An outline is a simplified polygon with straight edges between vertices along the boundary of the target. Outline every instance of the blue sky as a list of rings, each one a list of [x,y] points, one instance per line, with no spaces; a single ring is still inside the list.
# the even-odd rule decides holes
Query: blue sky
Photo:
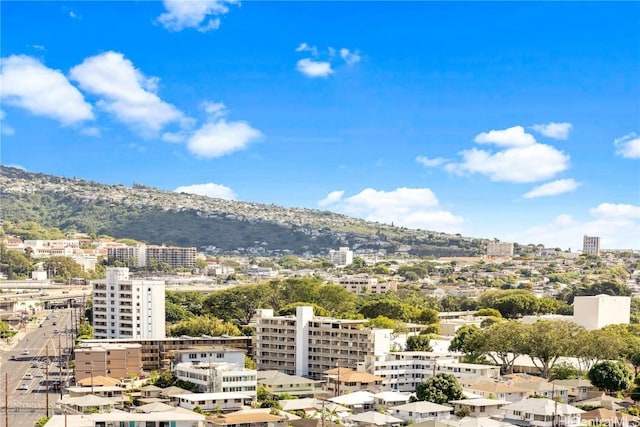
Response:
[[[481,2],[248,2],[167,0],[131,2],[1,2],[1,89],[2,163],[34,171],[128,185],[136,181],[161,188],[284,206],[318,208],[397,225],[579,250],[584,234],[601,236],[603,248],[640,248],[640,44],[637,33],[640,3],[542,2],[535,3]]]

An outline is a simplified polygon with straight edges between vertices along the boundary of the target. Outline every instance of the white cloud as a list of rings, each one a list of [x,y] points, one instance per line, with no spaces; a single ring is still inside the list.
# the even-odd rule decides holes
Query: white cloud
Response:
[[[326,196],[326,197],[318,202],[318,206],[321,207],[326,207],[330,205],[334,204],[341,200],[341,199],[345,192],[343,191],[334,191],[330,193]]]
[[[25,109],[33,114],[54,119],[65,125],[94,119],[91,105],[85,101],[83,95],[67,79],[62,72],[48,68],[35,58],[23,55],[14,55],[1,59],[0,84],[0,97],[4,103]]]
[[[445,163],[447,160],[443,158],[439,157],[433,158],[429,158],[425,156],[418,156],[416,159],[417,162],[425,166],[426,167],[436,167],[441,165]]]
[[[600,236],[602,240],[601,247],[611,249],[640,249],[640,206],[625,204],[602,203],[596,207],[592,208],[588,211],[592,217],[586,221],[580,221],[567,214],[560,215],[553,219],[551,223],[533,226],[521,232],[514,233],[505,237],[506,240],[517,241],[523,243],[542,243],[549,247],[571,248],[574,250],[582,248],[582,239],[584,235]]]
[[[435,195],[429,188],[399,188],[390,192],[376,190],[368,188],[353,196],[344,198],[344,192],[334,191],[318,203],[321,207],[328,207],[333,211],[378,222],[399,225],[407,227],[450,232],[458,232],[464,222],[463,218],[441,208]]]
[[[537,124],[530,127],[534,130],[547,137],[560,140],[564,140],[568,139],[569,134],[572,128],[572,124],[567,122],[557,123],[555,122],[551,122],[547,124]]]
[[[6,115],[4,111],[0,109],[0,134],[7,136],[11,136],[15,134],[15,130],[9,125],[6,123],[5,119]]]
[[[446,165],[444,169],[458,174],[471,173],[479,173],[487,176],[493,181],[498,181],[520,183],[526,183],[535,182],[552,178],[557,174],[568,169],[570,162],[570,157],[550,145],[535,143],[531,145],[519,146],[494,153],[474,148],[460,152],[464,160],[460,163],[451,163]]]
[[[616,154],[621,156],[625,158],[636,159],[640,158],[640,136],[634,132],[633,132],[620,138],[614,139],[614,144],[616,148]]]
[[[46,51],[46,48],[42,45],[35,44],[30,46],[33,47],[31,48],[42,51]]]
[[[94,137],[99,137],[101,136],[101,132],[99,128],[95,127],[89,127],[81,130],[81,133],[84,135]]]
[[[187,143],[188,149],[193,153],[199,156],[210,158],[220,157],[230,153],[244,149],[248,144],[262,136],[261,132],[253,128],[247,123],[243,121],[229,122],[223,119],[218,121],[206,123],[191,136]]]
[[[169,31],[180,31],[186,28],[194,28],[201,32],[205,32],[220,28],[220,16],[229,12],[228,5],[240,3],[235,0],[164,0],[163,3],[167,12],[160,15],[157,20],[161,24]]]
[[[523,197],[529,199],[548,196],[554,196],[569,192],[575,191],[581,184],[572,179],[562,179],[546,183],[541,185],[534,188],[528,192],[523,195]]]
[[[318,51],[316,46],[311,46],[306,43],[306,42],[302,42],[295,50],[297,52],[309,52],[314,56],[318,56]]]
[[[493,144],[504,147],[512,147],[533,145],[537,142],[532,135],[525,132],[523,126],[515,126],[510,128],[502,130],[492,130],[488,132],[484,132],[477,135],[474,140],[476,143],[485,144]]]
[[[230,188],[221,184],[209,183],[204,184],[197,184],[186,186],[181,186],[175,189],[174,192],[193,194],[228,200],[236,200],[236,193]]]
[[[205,112],[213,118],[217,118],[222,117],[226,115],[226,107],[224,103],[220,102],[205,101],[201,105]]]
[[[300,72],[308,77],[314,78],[319,77],[327,77],[334,72],[333,71],[329,62],[315,61],[311,59],[306,58],[298,61],[297,64],[297,68]]]
[[[602,203],[594,208],[590,209],[590,214],[598,218],[605,219],[631,219],[640,220],[640,206],[638,206],[627,204],[622,204]]]
[[[158,87],[159,79],[154,77],[146,77],[121,53],[111,51],[99,55],[87,58],[79,65],[71,69],[70,74],[71,78],[79,83],[80,88],[103,98],[96,104],[103,109],[111,113],[118,119],[146,137],[154,136],[166,125],[172,122],[182,122],[185,118],[182,112],[172,105],[162,101],[155,92]]]
[[[69,17],[73,19],[81,20],[82,18],[83,17],[79,15],[73,11],[70,11],[69,13]]]
[[[349,65],[356,64],[354,63],[360,62],[361,58],[361,57],[358,51],[352,52],[348,49],[347,48],[344,48],[340,49],[340,55],[343,60]]]

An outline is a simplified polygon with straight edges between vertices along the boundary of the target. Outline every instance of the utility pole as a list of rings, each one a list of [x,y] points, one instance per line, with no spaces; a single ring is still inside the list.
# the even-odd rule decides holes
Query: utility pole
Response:
[[[60,398],[61,400],[63,396],[62,377],[62,356],[61,341],[61,337],[59,333],[58,335],[58,355],[59,375],[59,384]]]
[[[9,421],[8,394],[9,396],[8,389],[8,374],[6,371],[5,376],[5,403],[4,401],[5,407],[5,427],[9,427]]]
[[[46,400],[45,398],[46,413],[46,417],[49,417],[49,366],[48,347],[49,341],[47,341],[46,345],[45,372],[45,392]]]

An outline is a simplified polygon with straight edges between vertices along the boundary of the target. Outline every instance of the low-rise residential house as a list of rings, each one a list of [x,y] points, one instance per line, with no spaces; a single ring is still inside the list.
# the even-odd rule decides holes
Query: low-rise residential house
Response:
[[[289,413],[297,413],[301,412],[305,414],[309,417],[313,417],[322,413],[323,410],[325,414],[333,414],[340,418],[342,418],[349,413],[349,409],[343,406],[337,404],[330,401],[326,401],[314,398],[303,398],[301,399],[284,399],[278,401],[282,410]]]
[[[449,403],[453,405],[454,412],[456,413],[461,410],[466,412],[470,417],[488,417],[500,415],[502,414],[501,408],[511,402],[495,399],[478,398],[476,399],[465,399],[450,401]]]
[[[543,397],[567,403],[569,398],[568,393],[569,389],[565,387],[547,382],[545,379],[544,381],[517,382],[517,386],[523,388],[533,391],[533,396],[539,397]]]
[[[313,380],[299,376],[294,375],[290,375],[273,370],[257,371],[257,383],[264,388],[266,392],[273,396],[288,395],[299,397],[314,397],[322,391],[316,387],[317,382]]]
[[[169,411],[146,413],[132,413],[124,412],[102,413],[87,415],[55,415],[46,423],[46,427],[113,427],[117,426],[138,427],[205,427],[205,416],[193,412],[174,409],[173,411]]]
[[[418,423],[423,421],[432,420],[443,420],[449,417],[452,411],[452,407],[445,406],[430,402],[424,401],[418,401],[396,406],[390,410],[391,414],[408,422],[414,422]]]
[[[375,401],[374,394],[366,391],[358,391],[355,392],[338,396],[328,399],[330,401],[345,407],[355,413],[363,413],[375,409]]]
[[[182,349],[177,349],[172,351],[174,360],[174,364],[187,363],[201,364],[214,363],[223,363],[240,365],[244,365],[244,357],[246,353],[243,349],[220,346],[193,346],[193,347]]]
[[[253,400],[251,396],[239,393],[193,393],[189,394],[182,394],[177,397],[179,407],[191,410],[198,407],[204,411],[227,413],[237,411],[246,406],[250,406]]]
[[[72,415],[88,414],[96,412],[101,413],[109,413],[114,409],[115,401],[111,399],[92,395],[87,395],[76,397],[71,397],[70,395],[66,395],[56,403],[56,412],[61,414],[66,413]]]
[[[213,416],[207,417],[206,422],[207,427],[286,427],[287,423],[287,418],[283,416],[271,414],[268,409],[251,409],[249,410],[242,410],[220,416]]]
[[[395,391],[384,391],[386,392],[381,392],[374,395],[376,410],[385,409],[389,409],[393,407],[408,403],[410,399],[411,395],[407,393],[402,393]]]
[[[71,397],[77,397],[89,395],[93,395],[101,397],[121,399],[123,396],[123,394],[126,390],[121,387],[117,386],[86,387],[80,387],[76,386],[66,388],[66,390]]]
[[[518,385],[507,382],[492,382],[494,383],[482,384],[470,384],[465,386],[465,389],[477,394],[485,398],[492,398],[509,401],[510,402],[518,402],[534,394],[532,391],[521,387]]]
[[[350,416],[348,419],[353,425],[367,427],[377,426],[384,427],[394,427],[404,425],[404,420],[387,414],[375,411],[369,411],[367,412],[361,413]]]
[[[604,408],[599,408],[583,413],[581,416],[583,423],[592,426],[623,427],[636,426],[640,425],[640,418],[625,413],[614,411]]]
[[[141,395],[144,398],[158,398],[160,397],[160,393],[163,389],[154,385],[150,384],[145,386],[140,389]]]
[[[340,367],[328,370],[324,372],[326,378],[330,379],[326,385],[328,394],[336,396],[342,393],[350,393],[356,391],[367,391],[372,393],[376,393],[382,391],[382,378],[367,372],[362,372]]]
[[[577,427],[582,425],[581,416],[585,411],[565,403],[561,403],[547,398],[528,398],[521,401],[512,403],[503,407],[504,415],[504,421],[520,426],[527,427],[552,427],[556,426],[571,427]]]
[[[568,399],[567,403],[574,403],[574,402],[588,399],[596,395],[600,395],[602,394],[597,387],[593,386],[589,380],[584,378],[575,378],[577,379],[557,380],[552,381],[551,383],[568,388]]]

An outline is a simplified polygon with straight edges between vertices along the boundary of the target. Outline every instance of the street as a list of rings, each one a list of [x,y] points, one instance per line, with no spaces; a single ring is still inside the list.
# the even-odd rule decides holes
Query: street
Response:
[[[71,332],[71,309],[59,309],[57,310],[47,310],[38,314],[38,321],[32,322],[14,338],[12,346],[0,352],[0,383],[2,388],[0,396],[4,396],[0,402],[2,426],[9,427],[32,427],[38,419],[46,415],[47,401],[49,408],[49,415],[53,415],[53,410],[56,401],[60,398],[69,374],[67,369],[69,365],[70,352],[73,345],[73,336]],[[9,413],[9,425],[5,424],[5,390],[7,390]]]

